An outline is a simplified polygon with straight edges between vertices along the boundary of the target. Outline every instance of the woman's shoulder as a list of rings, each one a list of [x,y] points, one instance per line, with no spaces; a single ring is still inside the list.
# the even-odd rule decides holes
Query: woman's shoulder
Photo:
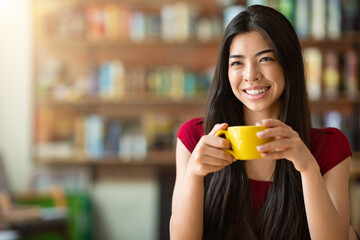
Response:
[[[188,120],[181,125],[177,134],[177,136],[187,148],[191,153],[200,139],[204,134],[203,129],[204,118],[200,117],[202,118],[193,118]]]
[[[316,159],[320,167],[321,173],[324,175],[328,171],[341,162],[345,159],[352,155],[350,144],[348,139],[344,133],[340,130],[336,128],[329,127],[327,128],[310,128],[310,149],[312,153]]]
[[[348,149],[350,149],[350,144],[348,139],[346,135],[340,130],[336,128],[330,127],[326,127],[328,128],[311,128],[310,131],[310,144],[314,147],[319,146],[326,145],[327,149],[330,146],[335,146],[335,150]]]
[[[328,127],[324,128],[310,128],[310,137],[317,137],[324,136],[332,138],[333,137],[340,137],[346,139],[347,139],[346,135],[340,130],[336,128],[332,127]]]
[[[198,117],[196,118],[192,118],[188,120],[182,124],[182,127],[194,127],[199,126],[201,125],[202,127],[204,120],[204,118],[202,117]]]

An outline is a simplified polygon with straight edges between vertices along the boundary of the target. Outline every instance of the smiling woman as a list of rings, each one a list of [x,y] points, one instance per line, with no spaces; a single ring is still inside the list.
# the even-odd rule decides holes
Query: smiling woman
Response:
[[[231,87],[234,94],[244,105],[244,111],[248,112],[245,114],[248,118],[252,118],[253,113],[262,115],[262,119],[266,117],[270,117],[277,118],[281,110],[281,102],[280,97],[284,89],[285,85],[284,73],[280,64],[276,58],[273,51],[259,32],[255,31],[239,35],[234,38],[230,46],[229,66],[228,75]]]
[[[205,117],[192,119],[184,123],[179,130],[176,153],[177,176],[173,194],[172,215],[170,223],[171,239],[230,239],[314,239],[349,239],[349,211],[348,185],[351,151],[349,142],[343,133],[334,128],[316,129],[311,126],[302,54],[300,44],[292,25],[282,14],[269,7],[255,5],[236,15],[226,28],[220,49],[214,77],[209,95]],[[236,160],[226,150],[232,146],[228,140],[214,136],[220,130],[239,125],[263,125],[268,128],[257,134],[259,138],[270,138],[273,140],[257,147],[263,158],[246,161]]]

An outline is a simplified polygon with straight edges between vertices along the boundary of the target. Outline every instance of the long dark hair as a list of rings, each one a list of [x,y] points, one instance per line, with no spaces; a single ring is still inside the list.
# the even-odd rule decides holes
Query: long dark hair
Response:
[[[277,160],[272,182],[265,196],[264,205],[256,219],[253,218],[252,209],[252,200],[249,180],[246,173],[243,161],[238,161],[219,171],[207,175],[205,179],[204,222],[203,239],[274,239],[310,239],[306,217],[300,173],[296,170],[291,162],[285,159]],[[275,56],[283,68],[285,79],[285,87],[282,97],[282,107],[279,119],[297,131],[305,144],[309,147],[309,139],[310,117],[304,70],[304,65],[299,41],[291,24],[282,14],[271,8],[258,5],[248,7],[245,11],[240,13],[228,24],[220,47],[218,59],[214,77],[210,91],[204,122],[204,133],[209,133],[215,124],[225,122],[231,125],[244,125],[243,105],[232,92],[228,77],[228,66],[230,45],[234,37],[240,34],[252,31],[258,31],[274,51]]]

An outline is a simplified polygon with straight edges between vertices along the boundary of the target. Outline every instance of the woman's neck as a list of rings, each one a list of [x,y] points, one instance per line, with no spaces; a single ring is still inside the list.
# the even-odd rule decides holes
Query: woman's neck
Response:
[[[243,110],[244,112],[244,120],[246,125],[255,125],[255,124],[260,122],[264,119],[272,118],[274,119],[278,119],[280,114],[280,111],[267,111],[269,110],[263,111],[255,112],[249,109],[244,106]]]
[[[260,181],[272,181],[273,179],[273,174],[275,170],[276,160],[264,159],[254,159],[256,160],[251,160],[245,161],[245,168],[249,179]]]

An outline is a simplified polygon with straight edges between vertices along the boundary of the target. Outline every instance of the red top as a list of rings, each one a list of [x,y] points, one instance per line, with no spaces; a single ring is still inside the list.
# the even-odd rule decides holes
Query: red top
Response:
[[[323,175],[352,154],[349,142],[346,136],[339,130],[335,128],[328,128],[320,129],[310,128],[310,150],[316,159],[317,162],[320,167],[321,174]],[[203,128],[203,118],[193,118],[183,124],[179,130],[177,136],[191,153],[200,139],[204,135]],[[266,188],[271,182],[254,180],[250,179],[254,215],[257,215],[263,205]]]

